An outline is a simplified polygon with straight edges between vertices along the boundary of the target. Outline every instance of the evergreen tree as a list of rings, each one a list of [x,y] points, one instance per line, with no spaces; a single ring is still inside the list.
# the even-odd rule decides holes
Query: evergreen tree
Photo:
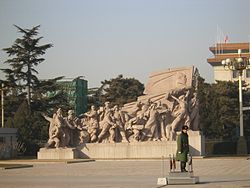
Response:
[[[36,26],[31,29],[23,29],[18,26],[14,25],[23,36],[21,38],[17,38],[12,46],[8,48],[2,49],[8,54],[9,58],[4,62],[11,66],[11,69],[2,70],[6,73],[8,84],[12,86],[12,88],[19,88],[22,90],[27,89],[27,96],[28,108],[30,111],[31,103],[31,98],[32,94],[31,93],[37,85],[38,85],[39,81],[36,75],[38,72],[34,68],[45,60],[41,56],[45,54],[45,52],[48,48],[52,47],[52,44],[39,45],[40,40],[44,37],[37,37],[40,25]]]
[[[60,107],[65,108],[67,105],[67,100],[64,93],[60,91],[57,81],[63,78],[62,77],[46,80],[39,80],[36,76],[37,72],[35,67],[45,60],[41,57],[49,47],[53,46],[51,44],[37,45],[42,37],[36,37],[38,34],[38,30],[40,26],[33,27],[32,29],[23,29],[17,26],[15,26],[23,35],[23,37],[16,39],[13,45],[9,48],[2,49],[11,57],[4,62],[10,65],[10,69],[1,69],[5,74],[6,80],[2,80],[6,89],[5,92],[5,119],[7,120],[6,125],[9,127],[13,127],[18,128],[18,141],[23,147],[23,153],[26,155],[35,155],[41,143],[48,138],[48,122],[42,117],[40,112],[44,112],[52,116],[53,109]]]
[[[203,132],[207,138],[219,138],[229,140],[234,140],[239,136],[237,131],[239,127],[239,112],[238,89],[238,82],[234,82],[218,81],[213,84],[208,84],[204,82],[204,79],[200,78],[199,81],[199,88],[198,93],[200,104],[200,113],[201,119],[200,117]],[[243,97],[247,97],[246,93]]]
[[[126,103],[132,102],[137,100],[137,97],[142,95],[144,90],[144,85],[134,78],[123,78],[123,75],[119,75],[115,78],[108,80],[101,81],[102,85],[98,90],[96,90],[95,94],[91,95],[88,100],[89,101],[89,105],[93,104],[97,106],[101,106],[106,101],[110,101],[111,105],[115,105],[116,104],[121,106]]]
[[[67,96],[64,91],[63,92],[57,82],[58,81],[62,79],[64,77],[57,77],[57,78],[46,80],[39,81],[39,83],[34,87],[32,99],[31,108],[32,109],[37,112],[39,111],[41,112],[45,112],[50,114],[53,110],[54,108],[58,108],[67,109],[68,103]]]

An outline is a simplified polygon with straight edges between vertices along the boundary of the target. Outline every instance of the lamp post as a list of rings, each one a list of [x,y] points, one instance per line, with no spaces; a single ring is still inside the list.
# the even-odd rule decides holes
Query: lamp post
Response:
[[[240,136],[237,145],[237,154],[247,154],[247,148],[246,141],[244,137],[243,120],[243,111],[242,92],[242,78],[243,70],[245,70],[249,68],[250,63],[248,58],[246,57],[242,57],[241,50],[242,49],[238,49],[238,57],[236,58],[231,58],[233,59],[228,58],[224,60],[221,62],[225,69],[238,71],[239,81],[239,104],[240,122]]]
[[[2,123],[2,128],[4,128],[4,85],[2,82],[1,87],[1,109]]]

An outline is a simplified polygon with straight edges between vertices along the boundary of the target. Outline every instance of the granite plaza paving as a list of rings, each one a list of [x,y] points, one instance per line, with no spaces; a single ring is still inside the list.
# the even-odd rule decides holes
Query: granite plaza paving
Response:
[[[56,187],[65,188],[157,188],[157,178],[162,176],[162,168],[161,170],[162,160],[113,160],[85,162],[68,164],[64,162],[40,162],[30,161],[12,161],[11,163],[19,163],[33,164],[33,167],[29,168],[10,169],[0,170],[0,188],[52,188]],[[236,157],[234,158],[225,157],[221,158],[212,158],[194,159],[194,175],[199,176],[200,182],[199,184],[191,185],[172,185],[160,186],[163,187],[182,187],[187,188],[191,187],[204,188],[208,187],[219,188],[223,187],[236,188],[250,188],[250,161],[245,157]],[[164,174],[167,175],[169,168],[169,164],[167,160],[164,163]],[[9,161],[0,161],[0,163],[10,163]]]

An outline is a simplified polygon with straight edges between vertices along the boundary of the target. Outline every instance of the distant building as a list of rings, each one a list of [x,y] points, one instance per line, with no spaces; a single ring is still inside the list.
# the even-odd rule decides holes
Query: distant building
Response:
[[[69,101],[69,105],[75,112],[77,116],[87,111],[87,93],[88,91],[87,80],[77,78],[75,79],[65,79],[61,81],[58,82],[58,83],[61,87],[62,90],[67,93],[67,96]]]
[[[207,62],[213,67],[214,75],[214,81],[218,80],[225,81],[237,81],[238,79],[238,72],[236,71],[226,70],[222,64],[221,65],[221,61],[227,58],[235,58],[239,56],[238,53],[238,49],[241,49],[242,55],[243,57],[247,57],[250,58],[249,47],[250,49],[250,43],[218,43],[214,46],[209,48],[209,50],[213,53],[213,57],[207,59]],[[248,69],[243,71],[242,80],[243,80],[247,83],[250,84],[250,69]]]

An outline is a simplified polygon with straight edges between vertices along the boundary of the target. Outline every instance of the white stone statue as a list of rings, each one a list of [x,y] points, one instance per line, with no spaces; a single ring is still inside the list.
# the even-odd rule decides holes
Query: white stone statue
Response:
[[[160,126],[159,118],[159,114],[156,108],[156,104],[154,103],[152,103],[147,112],[148,119],[143,130],[144,133],[142,137],[143,142],[145,140],[155,141],[159,140],[160,136],[159,132]]]
[[[100,130],[100,134],[98,136],[98,142],[102,142],[104,138],[107,138],[109,134],[109,142],[114,143],[115,141],[114,142],[115,135],[115,131],[116,125],[113,119],[113,111],[110,109],[109,108],[105,108],[104,116],[103,120],[99,122],[101,131]]]
[[[193,94],[193,98],[190,101],[189,107],[190,115],[190,125],[192,130],[197,131],[201,129],[199,122],[199,102],[197,97],[197,93],[196,92]]]
[[[91,108],[92,109],[88,112],[83,114],[87,117],[88,121],[87,119],[87,130],[90,136],[90,142],[95,142],[97,139],[97,134],[99,127],[99,120],[98,113],[95,107],[95,106],[92,105]]]
[[[187,125],[192,130],[199,130],[199,104],[195,87],[192,86],[194,68],[186,67],[188,68],[170,69],[151,74],[149,81],[145,88],[144,95],[139,97],[135,102],[129,103],[120,108],[116,104],[113,108],[108,100],[98,108],[91,106],[92,109],[76,118],[73,111],[69,109],[67,118],[62,116],[62,110],[58,109],[51,119],[44,115],[44,117],[50,122],[48,147],[74,147],[80,144],[90,142],[92,143],[97,142],[101,143],[106,142],[112,143],[117,142],[132,142],[155,141],[164,141],[175,140],[176,133],[183,125]]]
[[[44,114],[42,114],[45,119],[50,122],[49,131],[49,138],[45,146],[47,148],[53,147],[58,148],[62,146],[63,145],[62,142],[64,138],[64,131],[62,130],[63,122],[62,124],[63,118],[61,113],[61,109],[60,108],[55,112],[57,113],[54,113],[52,118],[49,117]]]
[[[142,141],[142,134],[143,136],[142,130],[143,130],[145,125],[147,121],[147,117],[145,116],[143,111],[139,111],[136,115],[137,116],[132,118],[126,123],[126,127],[127,135],[129,135],[130,138],[131,136],[130,142],[137,142]]]
[[[121,141],[124,142],[128,142],[128,139],[127,139],[124,127],[125,123],[125,119],[124,115],[120,109],[119,109],[118,105],[115,105],[113,109],[114,113],[113,114],[113,118],[116,125],[116,130],[114,130],[118,133],[115,135],[120,134],[121,136]],[[118,138],[115,138],[115,142],[117,139]]]
[[[188,90],[185,95],[182,95],[177,98],[175,96],[171,95],[171,97],[177,102],[177,106],[176,104],[175,108],[172,113],[175,119],[173,121],[171,125],[172,133],[173,134],[181,127],[180,123],[182,122],[180,121],[184,121],[184,125],[188,125],[186,126],[190,127],[190,118],[188,112],[188,102],[189,90]]]

